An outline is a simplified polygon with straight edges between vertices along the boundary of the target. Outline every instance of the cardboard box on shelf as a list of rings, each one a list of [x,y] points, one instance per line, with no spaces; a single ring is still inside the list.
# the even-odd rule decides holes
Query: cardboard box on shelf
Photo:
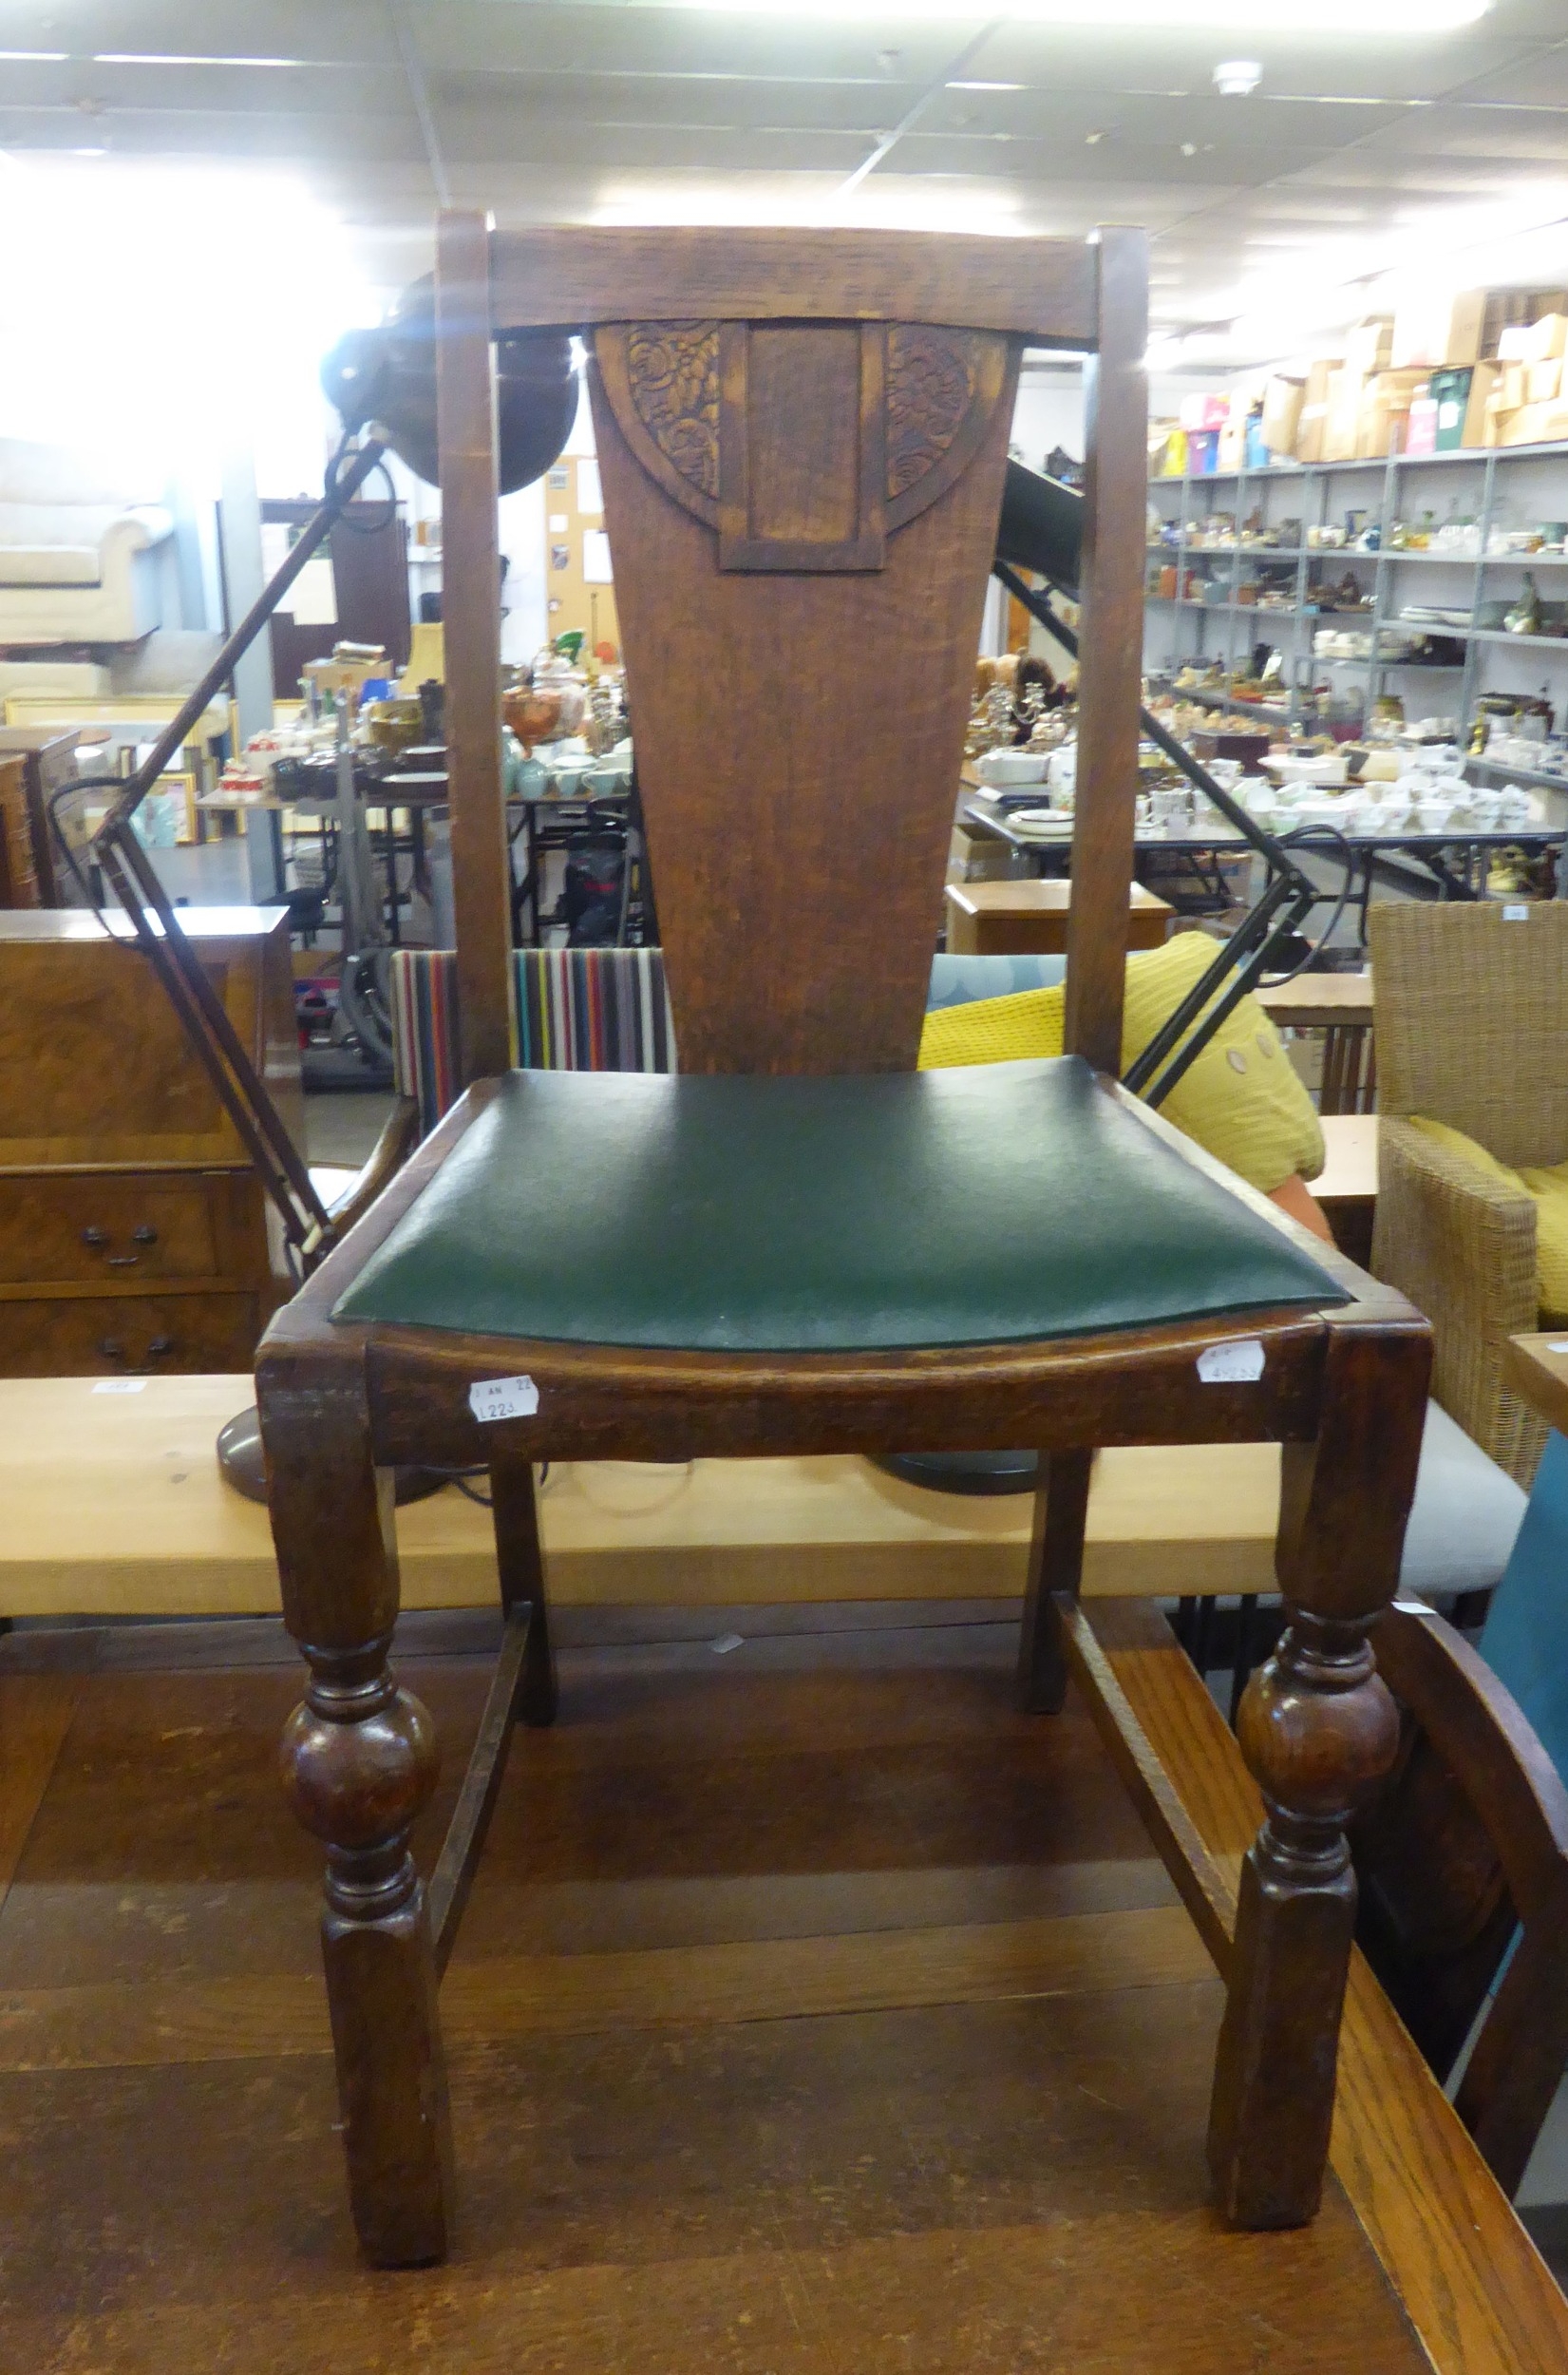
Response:
[[[1493,394],[1484,407],[1479,443],[1483,447],[1495,447],[1503,445],[1506,426],[1513,419],[1517,408],[1507,406],[1499,392]]]
[[[1240,471],[1246,465],[1246,415],[1234,415],[1218,430],[1215,466],[1218,471]]]
[[[1485,304],[1485,292],[1468,291],[1451,294],[1428,294],[1408,299],[1396,310],[1390,356],[1391,367],[1401,369],[1424,365],[1433,368],[1462,367],[1479,360]]]
[[[1510,363],[1502,368],[1498,390],[1504,409],[1518,409],[1525,401],[1527,367],[1521,363]]]
[[[1529,364],[1561,359],[1568,354],[1568,315],[1559,313],[1549,313],[1529,326],[1522,333],[1521,357]]]
[[[1343,357],[1325,357],[1313,360],[1308,366],[1304,393],[1304,403],[1311,405],[1327,405],[1331,380],[1333,373],[1343,368]]]
[[[1355,459],[1360,460],[1377,459],[1407,450],[1409,400],[1398,395],[1385,399],[1369,392],[1364,398],[1358,421]]]
[[[1522,406],[1505,415],[1499,443],[1505,446],[1549,442],[1555,432],[1548,425],[1559,416],[1560,407],[1556,402]]]
[[[1315,464],[1322,460],[1328,412],[1327,401],[1320,401],[1314,404],[1304,403],[1299,417],[1294,450],[1295,460],[1301,464]]]
[[[1362,374],[1347,366],[1331,374],[1328,411],[1323,439],[1322,458],[1325,462],[1356,459],[1365,383]]]
[[[1554,359],[1534,361],[1525,366],[1525,402],[1530,405],[1553,402],[1560,394],[1563,366],[1561,360]]]
[[[1288,456],[1294,451],[1307,385],[1303,379],[1275,374],[1266,383],[1260,427],[1262,443],[1271,452]]]
[[[1347,335],[1345,366],[1368,377],[1389,367],[1392,359],[1394,322],[1391,317],[1368,317]]]

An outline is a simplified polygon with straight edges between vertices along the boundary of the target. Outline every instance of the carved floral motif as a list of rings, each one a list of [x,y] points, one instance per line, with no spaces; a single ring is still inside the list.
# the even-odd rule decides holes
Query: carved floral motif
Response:
[[[700,320],[633,325],[628,336],[627,352],[631,392],[638,416],[669,464],[704,494],[716,501],[719,493],[719,323]]]
[[[960,429],[977,384],[980,347],[972,333],[919,325],[892,325],[887,333],[886,393],[886,489],[889,500],[908,491],[942,459]]]

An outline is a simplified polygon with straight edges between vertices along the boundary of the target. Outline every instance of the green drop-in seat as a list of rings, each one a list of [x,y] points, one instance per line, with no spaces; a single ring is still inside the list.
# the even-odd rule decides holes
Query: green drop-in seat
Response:
[[[334,1307],[332,1318],[575,1342],[737,1353],[838,1352],[1051,1339],[1273,1306],[1340,1304],[1344,1290],[1294,1244],[1105,1094],[1084,1061],[1072,1057],[917,1074],[828,1078],[512,1073]]]

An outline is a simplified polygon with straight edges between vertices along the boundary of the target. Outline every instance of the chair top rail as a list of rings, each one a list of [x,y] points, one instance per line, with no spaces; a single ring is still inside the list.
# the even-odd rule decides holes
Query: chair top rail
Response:
[[[837,229],[618,228],[551,226],[490,234],[492,323],[495,330],[579,329],[623,320],[890,320],[1006,332],[1038,345],[1087,351],[1099,343],[1098,250],[1086,241]]]

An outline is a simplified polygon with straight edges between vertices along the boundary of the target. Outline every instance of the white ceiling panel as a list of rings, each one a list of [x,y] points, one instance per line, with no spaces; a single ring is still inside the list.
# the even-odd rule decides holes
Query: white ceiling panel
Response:
[[[428,255],[438,173],[461,201],[492,205],[501,219],[841,219],[1080,234],[1103,219],[1143,220],[1155,235],[1157,316],[1194,320],[1243,279],[1288,275],[1293,253],[1346,253],[1429,215],[1439,239],[1444,209],[1523,195],[1568,172],[1568,0],[1502,0],[1472,28],[1411,41],[1001,25],[975,47],[984,20],[815,15],[560,0],[402,0],[439,154],[428,154],[391,0],[0,0],[0,146],[16,153],[93,150],[127,158],[274,163],[305,178],[343,216],[378,280]],[[1219,99],[1212,68],[1243,48],[1262,63],[1261,86],[1246,100]],[[901,134],[850,197],[842,185],[898,126]]]

